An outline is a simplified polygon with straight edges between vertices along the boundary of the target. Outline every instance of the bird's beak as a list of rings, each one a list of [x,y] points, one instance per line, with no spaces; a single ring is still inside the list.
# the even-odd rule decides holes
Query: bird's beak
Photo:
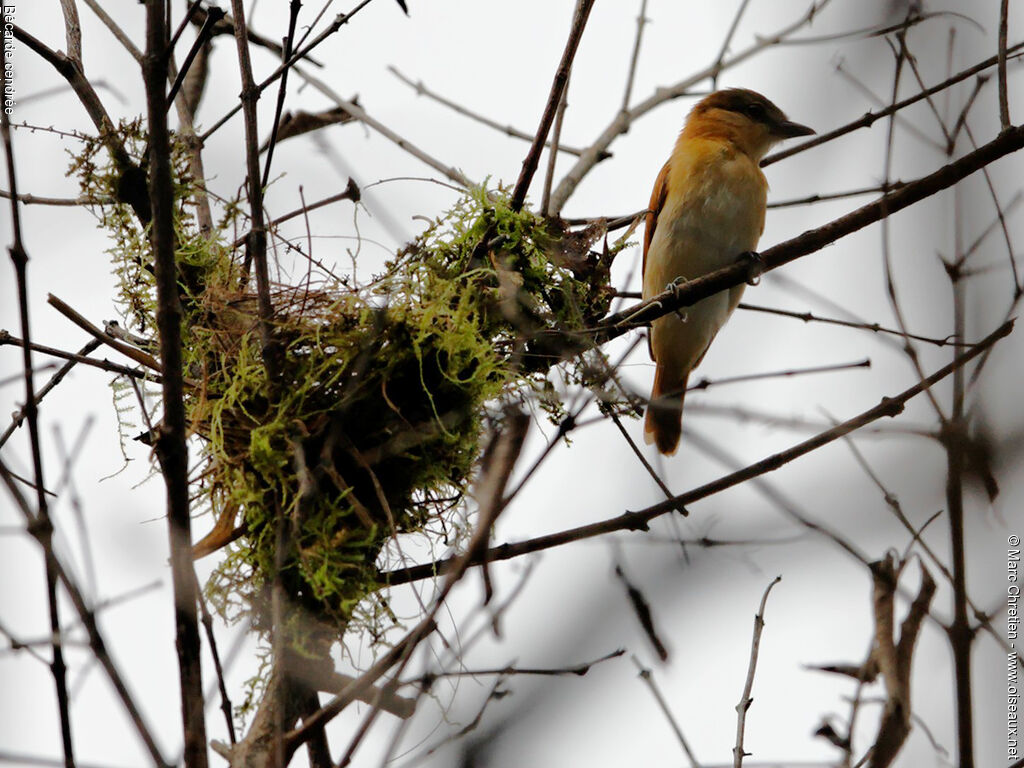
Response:
[[[786,120],[776,123],[773,127],[774,134],[783,138],[790,138],[800,136],[811,135],[817,132],[813,129],[801,124]]]

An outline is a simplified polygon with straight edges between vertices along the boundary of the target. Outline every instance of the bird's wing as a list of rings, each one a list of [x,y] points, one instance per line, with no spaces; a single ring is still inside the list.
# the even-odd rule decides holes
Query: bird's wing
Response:
[[[646,272],[647,255],[656,226],[658,216],[664,205],[668,194],[668,180],[670,164],[666,162],[656,179],[645,220],[645,231],[643,245],[643,273]]]

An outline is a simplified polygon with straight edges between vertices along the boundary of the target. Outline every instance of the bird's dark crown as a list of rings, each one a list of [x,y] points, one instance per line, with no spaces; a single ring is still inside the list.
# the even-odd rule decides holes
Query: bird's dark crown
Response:
[[[788,120],[782,110],[766,97],[752,90],[740,88],[730,88],[717,91],[702,99],[693,109],[693,114],[697,116],[714,108],[741,114],[756,122],[765,123],[769,125],[777,125]]]

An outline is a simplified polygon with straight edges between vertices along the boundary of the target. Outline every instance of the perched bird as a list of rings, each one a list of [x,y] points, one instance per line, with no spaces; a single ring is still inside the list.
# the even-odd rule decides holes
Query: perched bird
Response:
[[[702,99],[692,109],[670,157],[657,176],[647,215],[644,241],[643,296],[646,300],[675,283],[684,282],[723,267],[755,249],[764,226],[768,184],[758,164],[771,146],[783,139],[815,133],[811,128],[790,121],[774,103],[754,91],[736,88],[717,91]],[[674,455],[680,438],[683,399],[690,372],[702,359],[713,339],[738,304],[744,287],[740,285],[701,300],[690,307],[652,321],[648,347],[657,367],[644,425],[646,443],[654,443],[662,454]]]

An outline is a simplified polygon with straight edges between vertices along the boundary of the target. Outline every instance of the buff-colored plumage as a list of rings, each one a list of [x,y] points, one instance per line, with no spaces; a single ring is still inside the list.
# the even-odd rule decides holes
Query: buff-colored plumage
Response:
[[[670,283],[693,279],[734,262],[743,253],[754,251],[764,227],[767,183],[758,163],[772,145],[787,137],[814,133],[809,128],[790,122],[776,105],[757,93],[742,89],[730,89],[710,94],[693,108],[669,158],[656,180],[647,216],[644,243],[643,294],[646,299],[663,291]],[[654,383],[645,421],[645,440],[667,455],[674,454],[679,443],[683,397],[690,372],[701,360],[715,336],[740,301],[743,285],[702,300],[676,314],[667,315],[653,321],[649,339],[650,354],[656,365]]]

